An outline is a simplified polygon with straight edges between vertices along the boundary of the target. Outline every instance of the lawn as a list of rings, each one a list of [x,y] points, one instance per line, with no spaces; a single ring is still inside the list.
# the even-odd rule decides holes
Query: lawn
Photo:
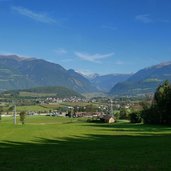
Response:
[[[41,105],[31,105],[29,106],[17,106],[16,108],[18,112],[25,111],[32,111],[36,112],[41,111],[48,111],[53,108],[50,107]]]
[[[156,126],[137,124],[131,124],[127,122],[120,122],[113,124],[91,123],[84,122],[86,120],[44,116],[28,116],[26,119],[26,124],[23,126],[18,122],[17,126],[12,124],[12,118],[2,118],[0,125],[0,171],[9,171],[13,170],[22,171],[38,170],[45,171],[51,170],[58,171],[159,171],[164,170],[168,171],[171,170],[171,127],[163,126]]]
[[[53,93],[39,93],[31,92],[27,92],[21,91],[19,95],[22,97],[52,97],[56,95]]]
[[[86,102],[82,103],[84,102],[63,102],[61,103],[56,103],[56,104],[54,103],[50,104],[36,105],[32,105],[18,106],[16,107],[18,112],[23,111],[35,111],[33,112],[44,111],[55,110],[60,107],[73,106],[73,107],[76,106],[83,106],[81,107],[85,106],[90,105],[90,104]],[[96,103],[96,105],[94,102],[93,106],[96,107],[100,105]]]

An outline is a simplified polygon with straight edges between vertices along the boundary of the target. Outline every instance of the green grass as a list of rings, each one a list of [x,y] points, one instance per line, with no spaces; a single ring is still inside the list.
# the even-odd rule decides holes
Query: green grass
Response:
[[[150,78],[143,81],[147,83],[157,82],[161,82],[162,81],[156,78]]]
[[[42,116],[27,116],[26,123],[23,127],[17,119],[17,125],[12,125],[12,118],[2,118],[0,125],[0,171],[16,170],[19,171],[41,170],[45,171],[49,170],[60,171],[159,171],[164,170],[168,171],[171,170],[171,164],[170,160],[171,156],[171,127],[163,126],[156,126],[137,124],[131,124],[127,122],[120,122],[113,124],[92,123],[88,123],[83,119],[76,119]]]
[[[62,108],[68,106],[81,106],[81,107],[85,106],[90,105],[90,103],[84,102],[63,102],[61,103],[57,103],[47,104],[37,105],[39,104],[35,105],[23,105],[21,106],[17,105],[16,108],[17,112],[26,111],[26,112],[30,111],[39,112],[44,112],[44,111],[48,112],[50,110],[56,110],[61,107]],[[3,107],[4,111],[4,115],[6,113],[9,107]],[[101,104],[97,103],[93,103],[93,107],[97,107]],[[14,112],[8,112],[11,114]]]
[[[16,107],[17,111],[17,112],[24,111],[36,111],[34,112],[43,111],[50,111],[48,110],[52,108],[48,108],[47,106],[37,105],[31,105],[29,106],[18,106]]]
[[[27,92],[21,91],[19,94],[19,96],[24,97],[52,97],[56,95],[55,93],[39,93],[31,92]]]

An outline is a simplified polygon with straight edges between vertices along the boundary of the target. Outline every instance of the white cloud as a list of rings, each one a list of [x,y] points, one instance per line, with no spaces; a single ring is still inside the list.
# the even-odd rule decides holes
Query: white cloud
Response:
[[[125,63],[123,61],[119,60],[115,62],[115,65],[124,65]]]
[[[144,23],[152,23],[153,21],[149,14],[145,14],[141,15],[137,15],[135,18],[136,20]]]
[[[14,55],[15,57],[15,55],[20,57],[27,58],[34,58],[31,56],[19,53],[14,52],[0,51],[0,55],[9,56]]]
[[[38,13],[34,12],[28,9],[21,7],[19,7],[13,6],[12,9],[13,10],[20,14],[21,15],[28,17],[36,21],[40,21],[39,22],[51,24],[56,23],[56,22],[57,21],[52,18],[48,16],[46,15],[48,14]]]
[[[67,50],[63,48],[57,48],[59,49],[55,49],[54,52],[58,55],[63,55],[67,54]]]
[[[151,23],[159,23],[157,22],[166,23],[170,23],[170,20],[166,19],[157,18],[153,18],[148,14],[145,14],[141,15],[137,15],[135,18],[136,20],[142,22],[146,24]]]
[[[97,63],[101,63],[101,60],[104,59],[108,58],[114,55],[113,51],[112,53],[104,54],[97,54],[99,53],[94,54],[90,54],[79,52],[75,52],[75,55],[79,58],[86,61]]]

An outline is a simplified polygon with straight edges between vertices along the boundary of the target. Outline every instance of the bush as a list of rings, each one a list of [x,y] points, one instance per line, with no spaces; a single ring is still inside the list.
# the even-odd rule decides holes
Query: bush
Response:
[[[129,117],[129,111],[127,109],[123,108],[121,108],[119,114],[119,119],[128,119]]]
[[[140,112],[133,112],[129,114],[129,118],[131,123],[141,123],[142,120]]]
[[[26,113],[27,112],[23,111],[21,112],[20,112],[19,116],[20,114],[20,120],[22,123],[23,126],[25,122],[25,117]]]

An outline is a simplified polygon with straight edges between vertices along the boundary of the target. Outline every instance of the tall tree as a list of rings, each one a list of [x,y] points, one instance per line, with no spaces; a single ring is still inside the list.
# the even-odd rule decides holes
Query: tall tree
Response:
[[[153,105],[156,109],[159,114],[159,119],[160,121],[158,122],[163,123],[167,123],[171,122],[169,121],[171,117],[169,116],[171,116],[171,112],[170,108],[171,104],[171,84],[166,80],[163,84],[158,87],[156,91],[154,96]]]
[[[144,109],[144,111],[142,113],[143,118],[146,123],[166,124],[171,124],[171,84],[167,81],[166,81],[158,87],[154,95],[154,98],[151,107],[147,109]]]

